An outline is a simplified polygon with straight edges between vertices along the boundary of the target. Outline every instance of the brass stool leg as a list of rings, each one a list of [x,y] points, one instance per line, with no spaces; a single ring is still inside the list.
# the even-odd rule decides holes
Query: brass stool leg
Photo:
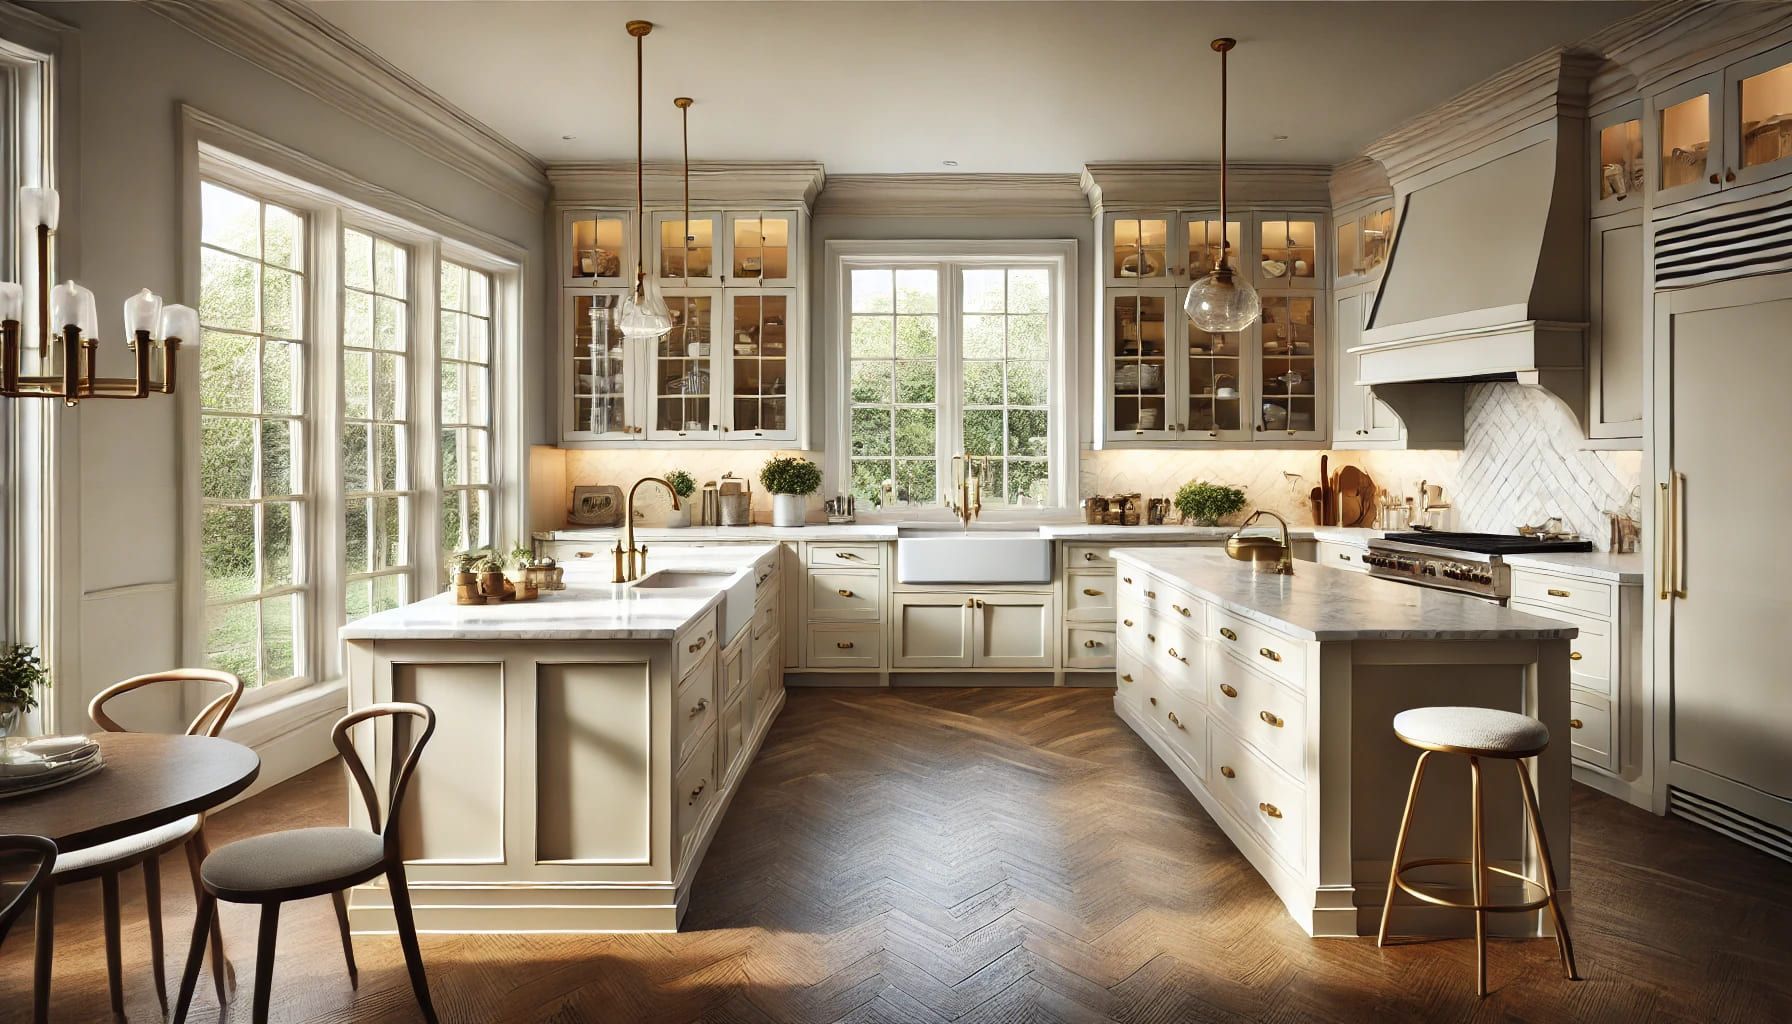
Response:
[[[1378,947],[1385,945],[1388,936],[1392,906],[1397,888],[1397,880],[1416,801],[1425,767],[1431,751],[1422,751],[1417,759],[1391,863],[1390,876],[1377,938]]]
[[[1482,776],[1478,758],[1471,756],[1469,762],[1472,783],[1471,802],[1473,819],[1472,824],[1472,885],[1475,921],[1477,972],[1477,996],[1487,995],[1487,971],[1485,926],[1486,920],[1485,863],[1482,800]]]
[[[1578,980],[1569,933],[1557,897],[1553,866],[1540,820],[1540,815],[1533,788],[1523,761],[1515,761],[1525,802],[1525,808],[1541,863],[1544,889],[1555,930],[1560,954],[1570,980]]]

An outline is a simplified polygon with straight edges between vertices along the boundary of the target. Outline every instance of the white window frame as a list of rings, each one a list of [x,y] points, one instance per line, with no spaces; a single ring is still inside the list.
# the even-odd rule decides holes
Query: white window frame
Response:
[[[1048,387],[1051,409],[1048,419],[1048,496],[1045,506],[985,506],[985,519],[1021,519],[1059,514],[1075,505],[1077,494],[1077,410],[1082,399],[1077,376],[1078,333],[1076,239],[829,241],[825,244],[826,286],[825,375],[831,386],[825,412],[827,446],[823,463],[825,493],[843,493],[851,487],[850,414],[850,276],[853,269],[926,267],[939,269],[940,360],[961,360],[961,268],[1042,266],[1051,271],[1048,311]],[[936,480],[942,488],[949,485],[951,450],[943,443],[963,415],[961,375],[942,370],[937,377]],[[949,519],[951,514],[934,497],[930,506],[858,510],[860,521]]]
[[[423,470],[433,476],[440,493],[435,507],[438,548],[444,559],[458,550],[460,543],[448,544],[440,534],[443,503],[452,500],[462,502],[460,523],[465,532],[467,504],[462,500],[477,492],[483,494],[483,528],[490,544],[498,540],[492,521],[497,500],[492,461],[496,449],[498,405],[493,386],[497,369],[496,337],[497,281],[488,271],[444,254],[438,258],[435,270],[438,289],[436,314],[438,327],[436,358],[439,378],[442,364],[451,362],[461,368],[461,418],[452,424],[442,419],[441,412],[445,389],[436,394],[438,458],[436,464]],[[482,432],[485,482],[452,483],[443,477],[439,446],[442,434],[450,429],[468,437]],[[476,424],[466,414],[466,374],[472,369],[482,369],[485,375],[485,421]],[[464,274],[462,310],[448,310],[439,293],[442,269],[451,265]],[[441,354],[440,322],[449,314],[460,318],[458,357],[448,358]],[[486,358],[475,360],[468,355],[466,326],[474,318],[486,321]],[[489,291],[485,315],[472,312],[468,298],[472,272],[484,274]],[[467,447],[462,447],[457,465],[465,469]]]

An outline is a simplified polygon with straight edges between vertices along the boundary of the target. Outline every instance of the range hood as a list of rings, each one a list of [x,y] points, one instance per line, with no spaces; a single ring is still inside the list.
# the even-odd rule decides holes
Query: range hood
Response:
[[[1585,103],[1562,102],[1577,81],[1558,61],[1549,69],[1549,97],[1532,108],[1539,118],[1473,148],[1394,180],[1399,213],[1396,240],[1361,344],[1351,349],[1359,380],[1403,417],[1412,443],[1461,443],[1463,394],[1470,383],[1511,380],[1550,391],[1585,421],[1586,244]]]

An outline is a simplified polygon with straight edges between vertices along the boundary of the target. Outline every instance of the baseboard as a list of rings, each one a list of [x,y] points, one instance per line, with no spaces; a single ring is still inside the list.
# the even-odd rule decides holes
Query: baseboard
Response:
[[[223,733],[223,737],[243,744],[256,752],[261,760],[260,771],[254,783],[229,803],[246,799],[305,772],[336,757],[337,752],[331,740],[332,726],[346,711],[346,688],[338,684],[323,684],[252,708],[234,717]]]

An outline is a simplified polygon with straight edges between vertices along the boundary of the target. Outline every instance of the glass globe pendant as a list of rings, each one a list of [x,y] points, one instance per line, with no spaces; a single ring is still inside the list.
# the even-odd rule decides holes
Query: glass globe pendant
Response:
[[[642,74],[644,38],[654,26],[648,21],[632,20],[627,23],[627,32],[637,40],[637,223],[638,236],[636,285],[621,305],[617,321],[619,330],[625,338],[656,340],[668,334],[673,326],[669,309],[655,281],[647,277],[644,270],[645,237],[643,168],[644,160],[644,126]]]
[[[1257,320],[1261,313],[1261,299],[1247,281],[1241,280],[1228,265],[1226,196],[1227,182],[1227,54],[1237,43],[1229,37],[1212,40],[1211,46],[1221,57],[1220,175],[1219,200],[1219,242],[1212,272],[1191,284],[1185,300],[1185,312],[1195,327],[1206,333],[1231,333],[1241,331]]]

